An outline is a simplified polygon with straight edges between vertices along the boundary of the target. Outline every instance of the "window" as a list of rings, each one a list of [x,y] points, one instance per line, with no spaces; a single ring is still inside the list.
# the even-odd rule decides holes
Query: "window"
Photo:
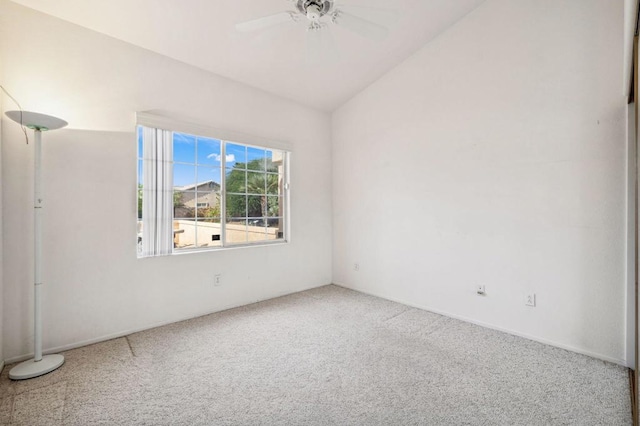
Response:
[[[138,253],[140,257],[163,255],[179,252],[286,241],[286,195],[288,187],[286,177],[288,151],[239,143],[184,132],[163,130],[159,128],[139,125],[137,133],[138,143]]]

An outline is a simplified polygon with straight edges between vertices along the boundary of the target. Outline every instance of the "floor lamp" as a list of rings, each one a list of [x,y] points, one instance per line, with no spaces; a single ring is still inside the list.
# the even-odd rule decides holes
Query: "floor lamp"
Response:
[[[14,380],[30,379],[50,372],[61,366],[64,362],[64,357],[59,354],[42,356],[42,325],[41,306],[42,270],[42,223],[43,201],[41,182],[41,136],[43,131],[59,129],[67,125],[67,122],[58,118],[38,113],[23,111],[9,111],[5,114],[12,120],[22,125],[34,130],[35,139],[34,154],[34,237],[35,241],[34,260],[34,358],[23,362],[12,368],[9,373],[9,377]]]

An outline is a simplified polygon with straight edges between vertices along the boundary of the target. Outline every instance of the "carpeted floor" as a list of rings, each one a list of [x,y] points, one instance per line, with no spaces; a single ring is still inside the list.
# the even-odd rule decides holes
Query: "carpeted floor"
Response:
[[[328,286],[167,326],[66,352],[66,363],[57,371],[29,381],[10,382],[7,365],[0,378],[0,424],[27,425],[465,425],[631,425],[627,369],[609,363],[334,286]]]

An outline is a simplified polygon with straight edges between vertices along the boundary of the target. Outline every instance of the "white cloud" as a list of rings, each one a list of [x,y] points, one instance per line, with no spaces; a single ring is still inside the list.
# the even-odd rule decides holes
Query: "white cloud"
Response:
[[[213,153],[207,156],[208,159],[214,158],[216,161],[220,161],[221,160],[221,156],[222,155]],[[227,155],[226,156],[226,162],[234,162],[235,160],[235,155],[233,154],[229,154]]]

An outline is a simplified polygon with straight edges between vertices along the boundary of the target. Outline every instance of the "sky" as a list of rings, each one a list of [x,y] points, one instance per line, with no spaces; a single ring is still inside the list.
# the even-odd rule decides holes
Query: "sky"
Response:
[[[190,185],[195,183],[212,180],[217,183],[221,183],[221,141],[213,138],[198,137],[182,133],[173,132],[174,183],[174,187]],[[238,163],[245,163],[259,158],[272,157],[272,151],[226,142],[226,160],[227,174]],[[142,127],[138,127],[138,146],[139,158],[142,148]],[[142,168],[139,163],[138,180],[142,182]]]

